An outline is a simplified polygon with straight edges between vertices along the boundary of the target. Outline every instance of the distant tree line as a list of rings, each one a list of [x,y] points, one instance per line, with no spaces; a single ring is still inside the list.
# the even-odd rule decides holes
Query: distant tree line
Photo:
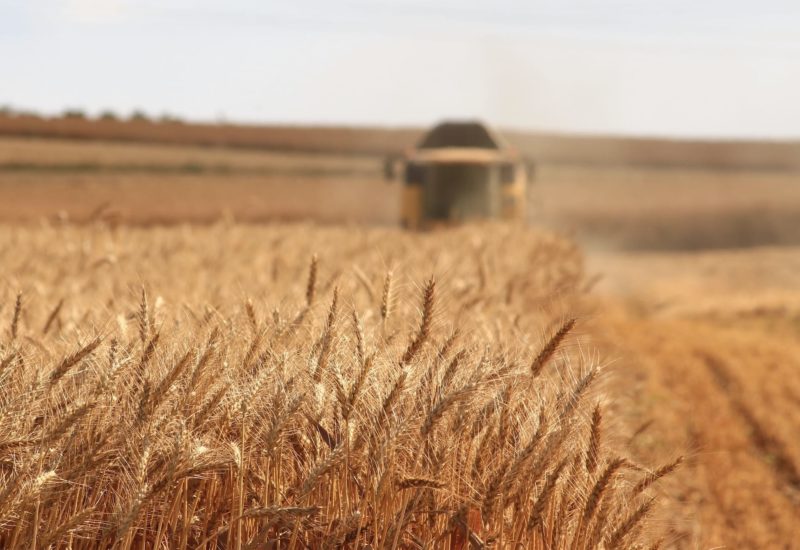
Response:
[[[67,108],[62,111],[60,115],[48,117],[34,111],[14,108],[10,105],[0,105],[0,116],[7,117],[52,118],[79,120],[122,121],[126,120],[138,122],[161,123],[184,123],[183,119],[169,113],[165,113],[159,116],[152,116],[140,109],[136,109],[126,116],[121,115],[109,109],[100,111],[95,117],[90,116],[84,110],[77,108]]]

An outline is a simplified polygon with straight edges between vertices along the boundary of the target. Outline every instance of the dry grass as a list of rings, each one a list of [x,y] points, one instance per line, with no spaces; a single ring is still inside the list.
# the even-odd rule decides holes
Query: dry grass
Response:
[[[617,454],[595,405],[603,400],[598,364],[576,346],[581,326],[570,319],[580,310],[581,258],[573,244],[549,235],[504,226],[461,229],[424,236],[389,230],[320,229],[302,226],[253,227],[222,224],[206,228],[6,227],[0,229],[2,332],[0,339],[0,543],[3,548],[306,548],[310,547],[483,548],[562,548],[627,547],[651,542],[652,487],[664,469],[649,472]]]

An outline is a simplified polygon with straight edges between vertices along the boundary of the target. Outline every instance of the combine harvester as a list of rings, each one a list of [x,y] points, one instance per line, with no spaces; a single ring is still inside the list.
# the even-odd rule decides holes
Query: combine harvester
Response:
[[[480,122],[443,122],[428,132],[415,149],[410,150],[400,157],[391,157],[386,160],[385,175],[388,180],[394,180],[401,171],[404,175],[404,184],[401,216],[403,225],[411,229],[425,228],[477,219],[525,220],[527,188],[534,169],[518,153]]]

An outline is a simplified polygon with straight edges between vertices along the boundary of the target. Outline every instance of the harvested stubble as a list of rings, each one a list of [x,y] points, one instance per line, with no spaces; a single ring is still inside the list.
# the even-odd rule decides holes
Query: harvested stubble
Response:
[[[604,448],[600,431],[596,366],[575,350],[572,317],[582,279],[580,256],[572,244],[552,236],[498,225],[418,235],[391,230],[286,226],[258,227],[225,224],[202,228],[17,227],[0,229],[4,326],[0,348],[0,545],[4,548],[366,548],[478,547],[583,548],[646,544],[651,533],[645,527],[653,481]]]

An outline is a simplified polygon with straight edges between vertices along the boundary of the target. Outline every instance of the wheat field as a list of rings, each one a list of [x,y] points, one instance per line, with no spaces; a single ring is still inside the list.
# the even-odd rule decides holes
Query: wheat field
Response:
[[[250,226],[226,223],[203,227],[116,228],[99,224],[7,226],[0,229],[2,339],[0,345],[0,544],[5,548],[605,548],[654,547],[660,544],[654,487],[680,464],[676,455],[646,466],[629,458],[607,430],[603,363],[582,336],[581,305],[586,284],[581,254],[572,242],[546,233],[508,226],[467,227],[434,234],[411,234],[391,229],[321,228],[309,225]]]
[[[380,157],[3,137],[0,148],[0,548],[22,548],[379,548],[651,548],[793,548],[800,535],[800,447],[798,440],[800,298],[796,172],[776,170],[716,171],[694,167],[539,164],[531,190],[531,223],[549,230],[482,224],[419,235],[395,230],[401,187],[383,182]]]

